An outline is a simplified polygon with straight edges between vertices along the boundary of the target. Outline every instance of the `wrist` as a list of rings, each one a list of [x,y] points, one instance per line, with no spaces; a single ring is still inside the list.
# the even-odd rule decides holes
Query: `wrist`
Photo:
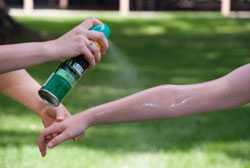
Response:
[[[36,114],[42,119],[44,115],[44,114],[48,109],[49,111],[49,106],[47,105],[45,105],[47,104],[42,101],[40,101],[38,107],[35,111]]]
[[[56,40],[49,40],[51,41],[42,42],[43,44],[44,55],[48,61],[54,61],[60,59],[60,49],[58,49],[58,46]]]
[[[106,124],[110,123],[109,117],[110,119],[110,113],[112,108],[110,108],[111,103],[110,105],[109,103],[107,104],[91,108],[84,112],[80,113],[80,114],[84,115],[82,117],[83,119],[86,118],[86,120],[82,122],[87,122],[88,126],[88,127],[97,125],[102,124]],[[115,110],[114,106],[113,109],[114,110]]]
[[[48,106],[38,95],[36,91],[39,89],[37,88],[38,89],[34,89],[34,92],[30,95],[34,95],[32,100],[30,101],[26,101],[24,104],[29,108],[38,116],[41,118],[43,116],[43,112],[49,107],[46,106]]]
[[[56,111],[61,109],[63,107],[61,104],[58,108],[57,106],[56,108],[49,105],[43,101],[44,100],[39,99],[38,105],[36,109],[37,110],[34,110],[39,117],[42,118],[44,117],[44,114],[49,113],[53,115],[56,114]]]
[[[81,123],[85,123],[87,128],[93,126],[97,124],[96,121],[95,112],[90,109],[85,112],[83,112],[79,113],[81,119]]]

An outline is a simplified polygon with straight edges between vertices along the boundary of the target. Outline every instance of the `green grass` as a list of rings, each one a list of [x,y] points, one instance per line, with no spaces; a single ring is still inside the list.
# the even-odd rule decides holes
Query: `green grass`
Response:
[[[250,107],[246,106],[222,112],[176,119],[128,124],[119,124],[107,126],[100,126],[89,129],[83,139],[79,142],[68,142],[49,152],[45,159],[40,158],[35,142],[39,131],[42,127],[40,121],[26,108],[1,95],[0,100],[0,168],[67,168],[71,167],[78,168],[86,167],[91,168],[135,168],[140,167],[147,168],[164,167],[179,168],[250,168],[250,135],[249,131],[250,125]],[[226,19],[221,17],[216,13],[160,13],[156,16],[134,17],[108,17],[112,14],[106,14],[103,18],[112,28],[112,41],[120,50],[118,56],[111,51],[100,65],[86,75],[65,100],[65,104],[73,114],[89,107],[122,97],[143,89],[161,84],[183,84],[200,82],[210,80],[226,74],[235,68],[250,61],[250,19]],[[82,17],[74,17],[62,19],[54,18],[46,18],[18,17],[19,21],[32,28],[53,35],[61,34],[80,22]],[[30,68],[29,71],[35,79],[42,83],[56,67],[57,63],[50,63]],[[127,73],[128,68],[133,75]],[[121,63],[120,59],[128,63]]]

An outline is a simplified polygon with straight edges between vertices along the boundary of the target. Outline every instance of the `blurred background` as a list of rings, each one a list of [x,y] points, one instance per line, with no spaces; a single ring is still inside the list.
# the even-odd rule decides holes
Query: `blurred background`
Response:
[[[73,114],[93,106],[117,99],[147,88],[163,84],[187,84],[207,81],[223,76],[239,66],[250,62],[250,11],[250,0],[132,0],[49,0],[45,1],[31,0],[0,0],[0,44],[30,41],[40,41],[56,38],[80,23],[88,17],[96,16],[108,24],[112,28],[111,47],[108,54],[94,70],[89,71],[86,75],[65,99],[64,104]],[[218,113],[212,113],[177,119],[126,124],[118,124],[106,126],[97,126],[89,129],[84,137],[78,142],[68,142],[50,151],[45,159],[41,158],[36,147],[36,139],[42,127],[40,120],[29,110],[5,96],[0,94],[0,168],[80,168],[84,167],[89,168],[165,168],[169,167],[174,168],[250,168],[250,109],[248,105]],[[45,82],[50,74],[57,67],[58,61],[28,68],[29,73],[41,83]]]

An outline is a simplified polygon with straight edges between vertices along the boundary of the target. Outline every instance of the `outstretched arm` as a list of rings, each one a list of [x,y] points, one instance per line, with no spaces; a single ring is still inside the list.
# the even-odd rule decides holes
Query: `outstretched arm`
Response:
[[[214,111],[238,106],[250,102],[250,64],[248,64],[219,79],[204,83],[189,85],[165,85],[146,90],[125,98],[87,110],[86,114],[82,112],[82,116],[89,115],[92,123],[97,124],[134,121],[158,119],[183,116],[195,113]]]
[[[40,85],[24,70],[18,70],[20,71],[16,71],[0,75],[0,92],[1,92],[19,102],[27,107],[37,114],[42,120],[45,127],[46,127],[57,121],[61,121],[68,117],[69,117],[69,113],[68,113],[66,108],[62,105],[56,108],[51,107],[42,101],[38,95],[38,90],[40,89]]]
[[[83,134],[86,128],[98,124],[105,124],[119,122],[128,122],[149,120],[158,119],[164,119],[173,117],[177,117],[189,115],[196,113],[212,111],[230,108],[245,104],[250,101],[250,64],[248,64],[239,68],[227,75],[216,80],[204,83],[189,85],[166,85],[155,87],[115,101],[99,106],[90,109],[85,112],[80,113],[68,119],[61,123],[55,124],[43,131],[39,140],[39,145],[42,155],[45,155],[46,149],[46,144],[43,137],[54,133],[60,134],[48,143],[48,147],[52,147],[68,139]]]
[[[81,55],[89,62],[90,66],[93,66],[101,60],[101,56],[105,53],[108,47],[108,42],[103,33],[87,30],[95,24],[99,24],[102,23],[98,20],[93,18],[85,21],[60,37],[54,40],[43,42],[21,43],[20,44],[2,45],[0,47],[0,60],[1,64],[0,69],[0,74],[2,73],[20,69],[25,68],[32,65],[43,63],[49,61],[60,60]],[[101,45],[101,49],[98,48],[91,45],[93,47],[90,47],[91,41],[97,41]]]

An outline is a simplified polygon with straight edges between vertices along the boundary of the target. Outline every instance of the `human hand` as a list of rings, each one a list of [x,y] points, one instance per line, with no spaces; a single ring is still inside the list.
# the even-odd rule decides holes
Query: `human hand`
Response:
[[[50,126],[51,125],[56,122],[60,122],[71,116],[71,115],[66,108],[62,105],[61,105],[58,107],[45,106],[39,113],[39,115],[42,121],[45,128]]]
[[[71,115],[63,105],[61,105],[58,107],[45,106],[39,113],[39,115],[42,121],[45,128],[46,128],[55,123],[60,122],[70,117]],[[50,135],[46,137],[46,140],[49,140],[53,138],[53,137],[57,135],[55,133],[54,135]]]
[[[72,139],[77,138],[84,134],[85,130],[88,128],[91,123],[91,120],[89,116],[84,114],[85,113],[80,113],[76,115],[65,120],[61,122],[55,123],[47,128],[44,129],[40,135],[38,141],[38,145],[40,152],[43,157],[46,155],[47,147],[52,148],[59,144],[63,143],[64,141]],[[51,137],[53,138],[48,138],[46,137]]]
[[[77,56],[82,55],[86,61],[90,64],[91,67],[95,66],[96,64],[100,62],[102,55],[104,55],[109,46],[108,41],[105,36],[102,32],[90,31],[89,28],[96,24],[100,24],[103,23],[99,20],[94,18],[91,18],[86,20],[71,30],[55,40],[51,41],[53,51],[55,52],[55,56],[59,59],[64,59]],[[100,46],[100,48],[96,46],[94,42],[97,42]]]

